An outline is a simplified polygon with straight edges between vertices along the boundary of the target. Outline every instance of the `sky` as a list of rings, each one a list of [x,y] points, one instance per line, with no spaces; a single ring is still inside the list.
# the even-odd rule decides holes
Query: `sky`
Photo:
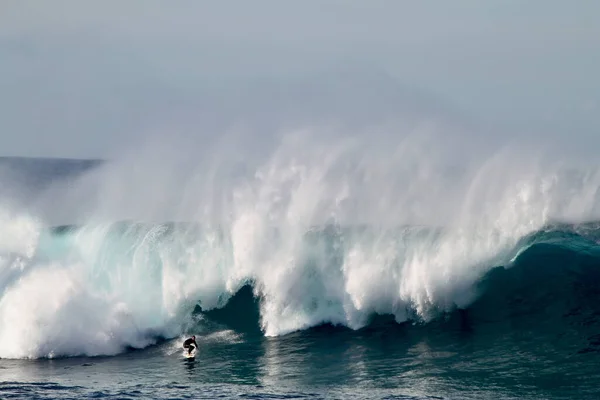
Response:
[[[0,155],[87,158],[105,157],[153,136],[182,131],[184,135],[218,135],[201,116],[233,124],[245,114],[261,115],[264,121],[287,110],[306,110],[305,116],[316,110],[332,110],[350,116],[358,109],[376,118],[379,109],[395,112],[388,99],[395,89],[402,100],[392,106],[436,114],[442,110],[483,127],[481,135],[525,136],[569,144],[578,143],[583,150],[600,144],[600,2],[592,0],[572,2],[549,0],[370,1],[308,0],[300,2],[266,1],[98,1],[57,0],[52,2],[5,0],[0,3]],[[340,89],[344,89],[327,96],[325,87]]]

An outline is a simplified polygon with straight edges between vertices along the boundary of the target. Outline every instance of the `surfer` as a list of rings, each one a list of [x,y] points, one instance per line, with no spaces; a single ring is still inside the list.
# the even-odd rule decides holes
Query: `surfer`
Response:
[[[191,337],[184,341],[183,346],[184,349],[188,349],[188,354],[191,355],[191,354],[194,349],[194,348],[198,348],[198,346],[195,340],[195,335],[194,335]]]

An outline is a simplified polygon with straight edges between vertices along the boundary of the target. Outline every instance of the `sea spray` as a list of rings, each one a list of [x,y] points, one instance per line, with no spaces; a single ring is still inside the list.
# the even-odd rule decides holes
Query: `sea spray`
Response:
[[[199,157],[190,149],[183,149],[177,162],[170,163],[177,152],[143,149],[46,188],[39,195],[39,204],[51,205],[79,222],[75,226],[51,229],[41,208],[3,212],[0,318],[0,357],[44,357],[115,354],[132,347],[145,347],[162,337],[177,337],[190,327],[193,309],[199,305],[204,311],[223,307],[244,285],[250,285],[259,301],[260,323],[264,335],[277,336],[327,323],[358,329],[365,326],[374,314],[392,314],[397,322],[412,320],[426,322],[458,307],[467,308],[479,295],[476,283],[493,267],[511,263],[520,240],[556,219],[590,219],[599,210],[594,187],[597,175],[591,169],[578,172],[522,152],[500,151],[492,157],[483,153],[468,158],[458,144],[440,146],[440,134],[429,127],[396,137],[387,132],[368,137],[350,133],[342,137],[319,128],[297,130],[286,135],[260,159],[237,160],[240,153],[223,146],[206,148],[206,153],[219,148],[221,157]]]

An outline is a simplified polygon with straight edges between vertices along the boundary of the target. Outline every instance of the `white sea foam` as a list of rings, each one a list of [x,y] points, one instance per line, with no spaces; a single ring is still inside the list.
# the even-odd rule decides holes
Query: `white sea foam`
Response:
[[[124,351],[127,346],[144,347],[154,342],[158,336],[176,337],[191,329],[190,311],[199,302],[205,310],[221,306],[248,281],[261,298],[261,325],[266,335],[280,335],[327,322],[358,328],[366,324],[371,313],[392,313],[399,322],[414,317],[428,320],[441,310],[468,305],[473,298],[472,283],[509,253],[520,237],[541,228],[553,218],[582,219],[597,217],[599,176],[593,169],[574,174],[562,165],[533,157],[532,153],[504,151],[467,156],[456,143],[443,142],[437,127],[426,126],[396,137],[386,131],[340,137],[327,128],[309,128],[286,134],[259,159],[253,158],[240,169],[240,150],[225,146],[227,140],[206,149],[203,158],[191,150],[165,153],[156,149],[139,150],[56,189],[41,193],[39,201],[60,206],[62,216],[72,209],[75,219],[84,221],[76,231],[59,233],[46,230],[44,217],[14,206],[0,209],[0,357],[43,357],[114,354]],[[198,225],[179,225],[115,223],[124,219],[147,221],[187,221]]]

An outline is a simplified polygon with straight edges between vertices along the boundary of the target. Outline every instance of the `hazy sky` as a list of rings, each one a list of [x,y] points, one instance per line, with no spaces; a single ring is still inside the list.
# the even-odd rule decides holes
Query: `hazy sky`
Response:
[[[262,103],[260,91],[239,93],[247,82],[287,82],[311,73],[319,87],[319,72],[356,65],[355,75],[365,71],[383,71],[394,77],[400,87],[410,87],[437,104],[444,104],[468,118],[504,131],[546,135],[552,139],[600,144],[600,4],[597,0],[559,1],[466,0],[458,1],[240,1],[51,1],[3,0],[0,5],[0,155],[84,157],[106,157],[125,143],[141,141],[158,127],[197,130],[196,115],[218,110],[232,119],[246,104],[270,110],[268,95]],[[362,90],[368,90],[368,77],[352,93],[359,97]],[[375,108],[377,100],[368,100]]]

